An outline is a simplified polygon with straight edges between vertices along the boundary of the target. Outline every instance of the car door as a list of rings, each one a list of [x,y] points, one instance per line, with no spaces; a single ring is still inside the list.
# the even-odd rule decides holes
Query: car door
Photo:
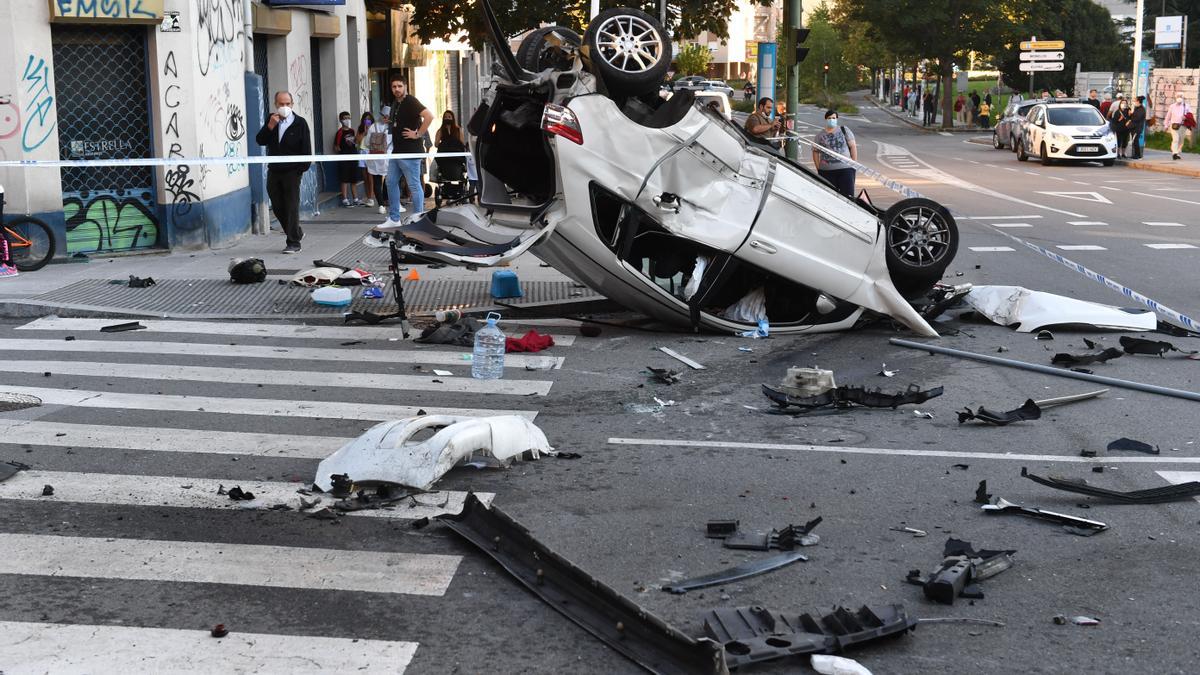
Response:
[[[1043,140],[1044,134],[1045,106],[1036,106],[1029,114],[1025,132],[1025,142],[1026,152],[1030,154],[1037,154]]]

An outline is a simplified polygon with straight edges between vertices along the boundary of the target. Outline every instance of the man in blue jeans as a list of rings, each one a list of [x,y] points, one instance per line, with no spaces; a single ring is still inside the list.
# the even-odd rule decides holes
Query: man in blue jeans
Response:
[[[391,108],[392,153],[423,154],[427,151],[421,138],[433,121],[433,115],[420,101],[408,93],[407,84],[401,75],[396,74],[391,77],[390,88],[395,100]],[[386,179],[389,198],[388,219],[382,226],[398,226],[403,208],[400,203],[400,179],[402,174],[407,183],[412,200],[414,218],[424,211],[424,196],[421,179],[421,169],[424,159],[389,159]]]

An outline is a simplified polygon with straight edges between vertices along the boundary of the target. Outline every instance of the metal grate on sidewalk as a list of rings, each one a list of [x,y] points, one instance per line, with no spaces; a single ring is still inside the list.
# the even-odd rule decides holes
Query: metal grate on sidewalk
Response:
[[[28,299],[34,303],[48,307],[86,312],[173,317],[242,319],[340,317],[347,308],[322,306],[312,302],[308,289],[278,283],[275,278],[256,284],[234,284],[225,279],[163,280],[149,288],[133,288],[106,280],[80,280],[65,287]],[[446,309],[470,310],[495,307],[498,303],[490,297],[490,282],[486,280],[430,280],[404,282],[405,303],[410,314],[424,314]],[[516,307],[557,302],[577,302],[603,299],[598,293],[566,281],[534,281],[522,283],[524,298],[504,300],[504,304]],[[385,313],[395,310],[389,281],[382,300],[359,299],[359,289],[353,289],[355,299],[349,309]]]

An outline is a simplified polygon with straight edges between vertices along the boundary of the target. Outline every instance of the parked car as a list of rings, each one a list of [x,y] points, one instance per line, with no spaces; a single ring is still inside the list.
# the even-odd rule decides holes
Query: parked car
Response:
[[[1003,112],[993,131],[992,145],[996,149],[1010,148],[1015,153],[1022,133],[1022,124],[1029,110],[1039,102],[1035,101],[1025,100],[1023,101],[1010,101]]]
[[[719,80],[705,80],[700,83],[699,89],[702,91],[715,91],[720,92],[731,98],[734,96],[734,90],[726,82]]]
[[[863,199],[848,199],[812,171],[761,144],[687,89],[664,98],[656,92],[671,59],[671,39],[653,17],[637,9],[611,8],[598,13],[582,38],[561,27],[547,27],[547,40],[576,50],[577,59],[540,59],[548,50],[536,45],[518,51],[520,61],[507,49],[488,0],[482,3],[503,73],[493,75],[469,124],[481,185],[479,201],[434,210],[395,228],[377,228],[366,241],[395,235],[406,255],[475,267],[501,264],[535,247],[538,258],[620,304],[661,320],[721,332],[752,330],[765,319],[772,334],[819,332],[852,327],[866,310],[890,316],[922,335],[937,335],[905,298],[928,292],[956,255],[959,231],[946,208],[928,199],[905,199],[882,211]]]
[[[692,75],[678,78],[674,81],[673,88],[675,90],[700,89],[700,83],[704,82],[707,78],[697,75]]]
[[[1056,161],[1100,161],[1106,166],[1113,166],[1117,153],[1117,140],[1108,123],[1095,107],[1087,104],[1071,103],[1039,102],[1028,111],[1017,151],[1018,161],[1027,161],[1031,155],[1039,157],[1043,165],[1049,165]]]

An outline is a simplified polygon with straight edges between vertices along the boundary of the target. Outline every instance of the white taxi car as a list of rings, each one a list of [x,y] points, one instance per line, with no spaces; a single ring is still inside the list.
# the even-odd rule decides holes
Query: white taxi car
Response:
[[[1016,149],[1019,161],[1026,161],[1032,156],[1039,157],[1043,165],[1049,165],[1056,161],[1100,161],[1106,166],[1113,166],[1117,155],[1117,140],[1108,123],[1095,107],[1087,104],[1069,103],[1039,103],[1028,111]]]

